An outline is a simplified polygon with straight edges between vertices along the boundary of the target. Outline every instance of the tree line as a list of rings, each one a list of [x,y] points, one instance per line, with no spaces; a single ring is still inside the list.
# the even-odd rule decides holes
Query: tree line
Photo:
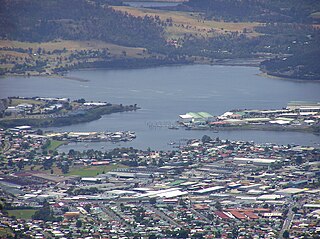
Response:
[[[231,21],[247,21],[270,22],[291,22],[304,23],[319,22],[320,19],[312,18],[311,14],[320,10],[320,2],[316,0],[292,0],[288,1],[278,0],[190,0],[177,8],[183,10],[199,11],[205,13],[205,17],[208,19]]]
[[[62,0],[43,1],[39,0],[1,0],[0,17],[0,37],[3,39],[9,39],[22,41],[39,42],[45,42],[60,38],[71,40],[90,40],[95,39],[126,46],[139,47],[148,47],[166,44],[163,35],[163,28],[154,18],[149,16],[141,17],[135,17],[126,13],[117,11],[105,4],[99,4],[99,2],[90,2],[83,0],[70,0],[66,1]]]

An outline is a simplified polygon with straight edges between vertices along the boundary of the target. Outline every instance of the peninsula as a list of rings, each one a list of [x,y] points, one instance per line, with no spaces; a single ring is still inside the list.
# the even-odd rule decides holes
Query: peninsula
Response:
[[[99,119],[102,115],[120,112],[138,110],[137,104],[131,105],[113,104],[105,102],[88,102],[83,98],[71,101],[69,98],[30,97],[32,98],[16,97],[8,97],[10,98],[0,100],[0,127],[6,128],[26,125],[38,127],[62,126],[91,121]]]
[[[282,109],[260,110],[231,110],[219,116],[214,116],[205,112],[197,112],[199,113],[191,112],[179,116],[179,123],[189,129],[209,129],[217,131],[220,130],[260,130],[293,131],[306,131],[316,133],[320,132],[320,102],[309,102],[295,101],[293,102],[289,102],[287,107]]]

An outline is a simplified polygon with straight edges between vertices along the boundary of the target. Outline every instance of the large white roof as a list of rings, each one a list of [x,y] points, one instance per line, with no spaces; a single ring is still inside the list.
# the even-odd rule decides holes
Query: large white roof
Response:
[[[195,193],[199,193],[200,194],[212,192],[223,189],[225,188],[222,186],[213,186],[215,187],[211,187],[203,189],[202,189],[195,191]]]

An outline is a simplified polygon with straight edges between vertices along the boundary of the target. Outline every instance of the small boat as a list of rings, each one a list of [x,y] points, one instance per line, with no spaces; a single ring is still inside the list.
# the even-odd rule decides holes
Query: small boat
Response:
[[[179,127],[172,125],[168,127],[168,129],[172,129],[177,130],[179,129]]]

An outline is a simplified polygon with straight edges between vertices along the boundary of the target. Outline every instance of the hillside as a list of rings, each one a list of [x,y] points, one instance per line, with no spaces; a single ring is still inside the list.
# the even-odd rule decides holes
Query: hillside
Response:
[[[311,15],[320,10],[320,2],[316,0],[292,0],[288,1],[278,0],[190,0],[180,7],[181,10],[187,10],[204,12],[207,19],[222,19],[228,21],[247,21],[270,22],[285,22],[306,23],[319,22],[319,20]]]
[[[312,79],[320,78],[314,69],[313,62],[308,60],[301,61],[298,65],[300,73],[293,75],[284,69],[271,70],[269,62],[275,62],[279,59],[295,59],[307,52],[318,52],[320,44],[320,26],[317,22],[320,5],[318,1],[308,0],[301,1],[291,0],[285,7],[282,2],[277,0],[229,0],[225,1],[217,0],[191,0],[179,6],[156,9],[127,7],[122,5],[122,1],[114,0],[72,0],[68,1],[60,0],[45,1],[41,0],[0,0],[0,70],[0,74],[53,74],[73,69],[88,67],[121,68],[193,63],[218,64],[228,62],[239,62],[243,61],[242,65],[255,65],[267,60],[261,67],[267,72],[283,72],[286,77],[309,79],[306,75],[312,75]],[[298,72],[297,68],[290,63],[290,71]],[[284,61],[279,66],[284,64],[291,61]]]
[[[105,4],[100,4],[83,0],[70,0],[66,1],[62,0],[45,1],[39,0],[1,0],[0,17],[0,37],[4,39],[34,42],[41,42],[50,41],[59,38],[67,40],[100,40],[121,45],[135,47],[150,47],[164,44],[163,33],[163,27],[151,17],[136,18],[128,14],[116,11]]]
[[[269,61],[262,62],[261,66],[262,70],[271,75],[288,78],[293,78],[305,80],[320,80],[320,70],[319,66],[320,58],[320,50],[315,51],[303,53],[286,58],[267,60]]]
[[[254,31],[254,27],[262,25],[256,22],[232,22],[209,20],[204,19],[200,13],[196,12],[170,11],[158,9],[141,8],[137,8],[125,6],[113,6],[114,9],[138,17],[151,16],[155,18],[159,18],[163,22],[165,23],[164,28],[164,37],[168,40],[183,38],[187,35],[193,35],[199,37],[205,37],[205,38],[232,32],[245,32],[244,34],[249,37],[255,36],[258,34]]]

